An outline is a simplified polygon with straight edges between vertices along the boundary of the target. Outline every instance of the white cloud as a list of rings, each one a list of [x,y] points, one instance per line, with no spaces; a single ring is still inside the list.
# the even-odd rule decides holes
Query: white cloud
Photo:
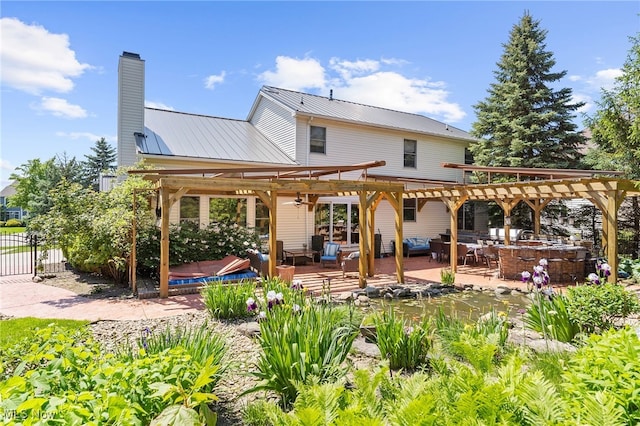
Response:
[[[595,75],[587,79],[588,83],[594,87],[598,89],[611,89],[613,86],[616,78],[620,77],[623,73],[621,69],[611,68],[597,71]]]
[[[581,81],[584,79],[581,76],[577,75],[572,75],[568,76],[568,79],[573,82]]]
[[[380,67],[380,62],[373,60],[364,60],[352,61],[342,60],[338,58],[330,58],[329,64],[331,68],[340,74],[341,78],[347,80],[351,79],[355,75],[361,75],[377,71]]]
[[[76,59],[74,51],[70,49],[68,34],[50,34],[44,27],[37,25],[28,25],[15,18],[0,18],[0,33],[2,33],[2,43],[0,43],[0,77],[3,85],[37,95],[46,90],[65,93],[73,89],[74,84],[72,78],[81,76],[85,70],[91,68],[90,64],[81,63]]]
[[[590,95],[574,91],[572,94],[572,99],[573,103],[584,102],[584,106],[583,106],[576,111],[581,114],[586,114],[595,108],[595,103],[593,99]]]
[[[218,75],[212,75],[208,76],[205,80],[205,87],[212,90],[214,89],[216,84],[218,84],[223,83],[225,78],[226,73],[227,72],[223,71]]]
[[[83,118],[87,117],[87,112],[82,107],[68,103],[67,100],[61,98],[47,97],[43,97],[38,105],[34,105],[34,109],[48,112],[55,116],[72,119]]]
[[[330,89],[334,89],[334,98],[407,112],[423,114],[450,122],[462,121],[466,114],[458,104],[448,101],[449,93],[446,89],[446,82],[439,81],[435,82],[426,79],[410,78],[387,68],[406,64],[408,62],[397,59],[374,60],[368,59],[353,61],[336,58],[330,60],[328,70],[323,67],[318,60],[309,58],[301,59],[279,56],[276,60],[276,69],[259,74],[259,80],[266,84],[291,90],[306,91],[317,89],[326,94]],[[330,75],[332,70],[337,76]]]
[[[56,132],[56,136],[63,137],[73,140],[85,139],[89,141],[94,142],[102,138],[109,142],[113,143],[117,141],[117,136],[111,136],[97,135],[93,133],[89,132]]]
[[[176,109],[172,107],[160,102],[149,101],[145,101],[145,107],[159,109],[173,111]]]
[[[285,88],[296,91],[313,88],[318,89],[325,87],[325,71],[321,64],[316,60],[310,58],[300,59],[283,56],[276,57],[276,71],[266,71],[259,75],[258,79],[267,85]]]
[[[15,169],[15,166],[14,166],[8,161],[0,158],[0,170],[4,171],[8,171],[12,173]]]

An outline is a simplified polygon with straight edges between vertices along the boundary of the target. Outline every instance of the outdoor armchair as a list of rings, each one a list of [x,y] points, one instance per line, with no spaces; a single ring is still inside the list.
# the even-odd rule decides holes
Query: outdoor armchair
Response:
[[[341,257],[342,253],[340,244],[331,242],[327,242],[324,247],[322,254],[320,257],[320,262],[323,267],[327,264],[334,265],[340,268],[341,264]]]

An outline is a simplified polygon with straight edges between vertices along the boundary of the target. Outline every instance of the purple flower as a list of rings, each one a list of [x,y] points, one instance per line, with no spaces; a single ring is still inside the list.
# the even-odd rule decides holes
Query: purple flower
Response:
[[[275,291],[271,290],[272,291],[267,292],[267,303],[270,310],[273,306],[278,305],[284,303],[283,296],[282,292],[277,293],[277,295]]]
[[[291,285],[291,289],[296,290],[300,290],[300,291],[304,289],[304,287],[301,280],[293,280]]]
[[[531,277],[531,273],[528,271],[524,271],[521,273],[522,281],[523,282],[528,282]]]
[[[260,311],[257,320],[258,322],[263,321],[267,319],[266,312],[264,311]]]
[[[587,278],[588,280],[589,281],[594,284],[600,284],[600,278],[597,274],[593,273],[590,273]]]
[[[546,267],[548,264],[548,262],[546,258],[541,258],[539,262],[539,265],[543,267]]]
[[[607,263],[603,263],[598,266],[598,267],[604,274],[605,278],[606,277],[610,276],[611,272],[611,266]]]
[[[293,304],[292,309],[293,313],[296,314],[301,312],[301,307],[297,304]]]
[[[247,305],[247,309],[249,312],[256,311],[258,308],[257,302],[252,298],[251,297],[247,299],[246,303]]]

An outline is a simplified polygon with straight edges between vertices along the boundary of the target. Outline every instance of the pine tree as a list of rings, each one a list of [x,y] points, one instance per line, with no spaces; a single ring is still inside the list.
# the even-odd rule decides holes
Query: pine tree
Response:
[[[551,86],[566,75],[566,71],[552,72],[555,62],[552,52],[547,51],[545,41],[547,31],[540,29],[539,24],[526,12],[518,24],[513,27],[497,69],[494,73],[497,82],[491,84],[488,97],[474,106],[478,120],[472,125],[472,134],[481,140],[470,147],[476,165],[495,166],[557,168],[577,168],[581,157],[579,150],[584,143],[584,137],[576,131],[577,126],[571,121],[583,103],[571,103],[572,92],[570,88],[554,90]]]
[[[116,149],[109,145],[105,138],[102,138],[96,141],[95,146],[91,148],[95,155],[86,155],[84,163],[85,173],[85,185],[94,189],[94,190],[98,190],[100,173],[111,172],[115,170],[114,162],[116,161]]]

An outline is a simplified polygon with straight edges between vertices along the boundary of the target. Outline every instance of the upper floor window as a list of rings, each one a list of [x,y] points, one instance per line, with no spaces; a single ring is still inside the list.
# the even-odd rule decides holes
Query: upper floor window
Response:
[[[417,150],[417,141],[413,140],[405,139],[404,142],[404,167],[416,168],[417,166],[416,162]]]
[[[408,198],[403,200],[403,222],[416,222],[417,212],[417,204],[415,198]]]
[[[326,153],[326,127],[310,126],[310,152],[315,153]]]

